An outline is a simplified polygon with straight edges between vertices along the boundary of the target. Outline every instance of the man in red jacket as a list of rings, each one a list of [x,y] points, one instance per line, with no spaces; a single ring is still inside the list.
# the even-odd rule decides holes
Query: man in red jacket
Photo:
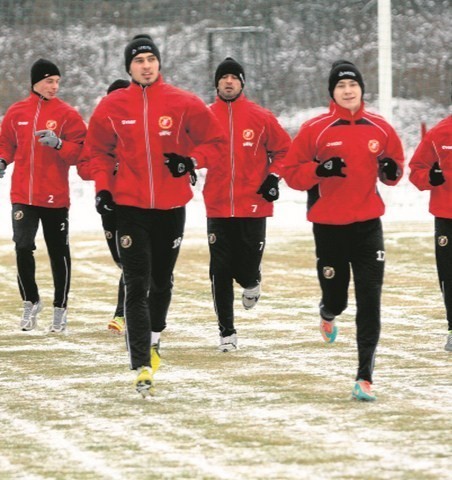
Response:
[[[88,129],[87,148],[90,153],[91,172],[96,184],[96,207],[99,213],[116,210],[120,255],[126,289],[125,314],[131,368],[138,371],[134,386],[144,397],[154,392],[153,376],[159,365],[158,351],[161,333],[165,327],[173,287],[173,273],[183,237],[185,220],[185,205],[193,196],[190,182],[196,166],[202,168],[217,160],[224,138],[217,121],[204,103],[195,95],[165,83],[160,73],[161,61],[160,52],[152,39],[141,36],[132,40],[125,48],[125,68],[133,80],[128,88],[116,90],[102,99],[92,115]],[[118,163],[113,192],[109,191],[111,173]]]
[[[124,302],[125,296],[123,276],[118,250],[117,235],[116,215],[115,211],[106,211],[101,214],[101,219],[105,237],[112,257],[117,266],[121,269],[121,273],[118,286],[117,302],[114,315],[107,325],[107,329],[114,334],[125,335]],[[84,180],[92,180],[90,169],[89,154],[85,149],[82,154],[82,159],[77,165],[77,171],[80,177]],[[121,79],[117,79],[111,83],[107,89],[107,95],[119,88],[127,88],[130,84],[130,80]],[[116,164],[114,169],[111,173],[111,185],[109,191],[113,188],[114,179],[116,174]]]
[[[54,283],[53,318],[49,332],[65,332],[67,321],[67,306],[71,275],[71,261],[68,236],[68,209],[70,204],[68,178],[69,167],[78,162],[86,132],[85,124],[77,111],[57,97],[61,75],[57,66],[49,60],[39,59],[31,66],[31,93],[27,98],[12,105],[7,111],[3,120],[0,137],[0,179],[4,174],[7,166],[15,161],[12,177],[11,193],[13,229],[17,263],[19,291],[24,302],[24,309],[20,324],[22,331],[29,331],[36,327],[39,313],[43,307],[35,278],[35,260],[33,254],[36,235],[40,220],[49,255]]]
[[[445,306],[448,326],[448,333],[445,350],[452,353],[452,221],[452,116],[450,115],[442,120],[427,133],[418,146],[410,162],[410,180],[420,191],[430,190],[429,212],[435,217],[435,253],[438,276]]]
[[[365,110],[363,101],[364,85],[362,75],[353,63],[343,60],[333,63],[329,77],[330,111],[312,119],[303,124],[293,143],[286,160],[285,180],[289,186],[295,189],[308,191],[308,210],[307,217],[313,224],[317,261],[317,272],[322,293],[320,304],[320,330],[325,342],[330,343],[334,342],[338,332],[335,317],[341,314],[347,306],[351,266],[355,283],[357,337],[359,364],[352,395],[355,399],[367,401],[376,400],[371,388],[375,354],[380,332],[380,312],[385,256],[381,219],[385,207],[377,188],[377,179],[388,185],[396,185],[402,176],[404,157],[400,140],[392,127],[381,117]]]
[[[208,169],[203,193],[207,212],[208,238],[210,254],[210,275],[212,294],[220,332],[220,350],[224,352],[237,350],[237,334],[234,324],[233,304],[234,300],[233,281],[237,281],[243,288],[242,303],[247,310],[255,306],[261,294],[261,265],[266,239],[266,217],[273,216],[273,202],[279,198],[278,182],[283,172],[282,160],[290,147],[290,138],[272,113],[246,98],[242,91],[245,85],[245,74],[242,66],[232,58],[228,57],[216,67],[215,84],[218,95],[211,109],[219,121],[228,139],[228,146],[223,152],[222,160]]]

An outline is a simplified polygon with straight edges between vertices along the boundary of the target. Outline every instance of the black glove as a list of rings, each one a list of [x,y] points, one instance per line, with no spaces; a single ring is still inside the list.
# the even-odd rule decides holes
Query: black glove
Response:
[[[278,188],[279,178],[273,174],[269,174],[261,185],[259,189],[256,193],[261,194],[266,201],[271,202],[276,201],[279,197],[279,186]]]
[[[435,162],[432,166],[429,172],[429,183],[433,186],[438,186],[442,185],[445,181],[445,180],[441,167],[440,167],[438,162]]]
[[[385,158],[378,160],[379,166],[379,174],[380,178],[384,177],[388,180],[395,181],[399,177],[400,173],[399,169],[396,162],[390,158]]]
[[[62,140],[51,130],[40,130],[35,132],[35,136],[36,136],[40,137],[38,141],[42,144],[40,145],[48,146],[57,150],[60,150],[62,146]]]
[[[319,165],[316,169],[316,175],[320,177],[331,177],[335,176],[340,177],[346,177],[342,170],[346,165],[343,159],[339,157],[332,157]]]
[[[0,179],[4,177],[6,170],[7,165],[5,160],[1,158],[0,159]]]
[[[163,154],[166,158],[165,163],[169,169],[173,177],[180,177],[188,173],[193,171],[195,166],[193,161],[190,157],[186,157],[173,153],[165,153]]]
[[[113,200],[111,192],[105,190],[101,190],[96,194],[95,203],[96,209],[99,214],[103,214],[112,213],[114,210],[115,204]]]

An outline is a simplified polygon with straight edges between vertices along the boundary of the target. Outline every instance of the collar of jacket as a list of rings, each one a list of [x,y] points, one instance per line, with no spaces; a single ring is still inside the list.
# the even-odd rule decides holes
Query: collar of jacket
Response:
[[[355,121],[363,116],[365,105],[365,103],[362,99],[360,109],[356,113],[352,114],[352,112],[348,109],[340,106],[332,100],[330,102],[330,112],[338,117],[342,119],[351,121]]]
[[[217,102],[228,103],[237,103],[241,102],[246,98],[243,92],[243,90],[241,90],[241,92],[234,98],[230,100],[223,99],[218,93],[216,99]]]
[[[139,89],[141,90],[145,88],[153,88],[153,87],[163,83],[163,78],[161,74],[159,74],[158,78],[152,84],[144,86],[133,79],[131,81],[131,87],[134,89]]]
[[[218,94],[218,89],[217,92],[217,99],[223,102],[228,103],[232,103],[238,101],[239,101],[244,97],[243,88],[238,95],[232,99],[228,100],[223,98]]]
[[[30,97],[33,98],[35,98],[46,101],[48,101],[50,100],[41,95],[37,92],[32,89],[31,88],[31,93]]]

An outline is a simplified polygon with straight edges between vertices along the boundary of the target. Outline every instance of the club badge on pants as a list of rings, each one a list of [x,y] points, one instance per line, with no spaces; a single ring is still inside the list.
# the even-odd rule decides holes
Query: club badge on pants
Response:
[[[120,238],[120,244],[122,248],[130,248],[132,244],[132,240],[130,236],[129,235],[125,235]]]
[[[448,243],[448,237],[446,236],[439,236],[438,239],[438,245],[441,247],[445,247]]]
[[[323,274],[324,278],[328,279],[332,279],[335,275],[335,270],[333,267],[329,266],[325,266],[324,268],[323,266]]]
[[[23,219],[24,215],[23,211],[21,210],[17,210],[19,211],[14,212],[14,220],[18,221]]]

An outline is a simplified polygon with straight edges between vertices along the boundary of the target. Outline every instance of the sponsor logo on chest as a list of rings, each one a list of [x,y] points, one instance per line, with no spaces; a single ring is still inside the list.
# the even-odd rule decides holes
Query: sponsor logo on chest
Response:
[[[377,139],[372,139],[368,141],[368,147],[369,151],[373,153],[377,153],[380,149],[380,143]],[[337,140],[339,141],[333,141],[326,143],[326,147],[338,147],[343,145],[343,141]]]
[[[174,123],[174,122],[171,116],[161,116],[158,120],[158,126],[160,129],[159,133],[158,131],[159,136],[171,136],[172,134],[171,128],[173,127]],[[124,119],[120,121],[122,125],[136,125],[137,121],[136,119]]]

